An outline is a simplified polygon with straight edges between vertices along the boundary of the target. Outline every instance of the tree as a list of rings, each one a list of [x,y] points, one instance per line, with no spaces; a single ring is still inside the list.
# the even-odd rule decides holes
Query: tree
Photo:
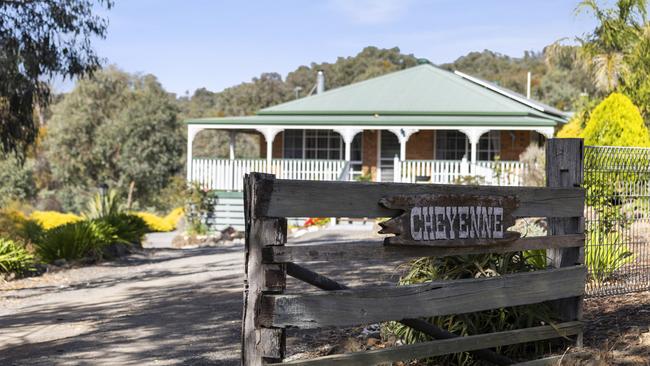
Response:
[[[601,8],[595,0],[582,0],[576,8],[577,13],[584,11],[593,13],[598,23],[597,27],[593,32],[578,40],[582,46],[582,58],[587,68],[592,72],[596,86],[603,92],[612,92],[617,88],[626,71],[625,54],[636,40],[640,31],[646,22],[647,8],[647,0],[617,0],[613,8]]]
[[[586,145],[619,146],[627,146],[650,147],[650,134],[641,116],[637,107],[625,95],[618,93],[612,93],[594,109],[581,135],[584,139]]]
[[[0,207],[5,207],[11,201],[19,201],[28,200],[34,198],[36,194],[36,188],[32,174],[32,172],[27,165],[20,164],[17,158],[11,155],[0,156]]]
[[[574,109],[576,101],[582,93],[593,93],[593,86],[586,74],[574,60],[577,47],[561,45],[559,43],[545,47],[542,53],[529,51],[520,58],[504,55],[488,50],[480,52],[472,52],[459,58],[452,63],[440,65],[445,69],[456,70],[475,76],[522,94],[526,92],[527,71],[532,73],[531,87],[531,97],[565,111]]]
[[[93,14],[97,9],[93,0],[46,0],[34,1],[0,0],[0,152],[13,152],[21,156],[27,147],[36,139],[38,128],[33,115],[35,103],[39,106],[37,112],[47,104],[49,99],[49,89],[43,79],[58,75],[69,78],[88,74],[98,67],[100,60],[91,46],[91,39],[97,37],[102,38],[106,35],[107,20]],[[99,7],[112,8],[112,0],[97,0]]]
[[[48,126],[48,132],[44,142],[53,177],[61,193],[64,207],[68,209],[79,210],[84,194],[94,190],[99,183],[106,183],[124,193],[128,190],[131,182],[135,183],[135,199],[142,205],[147,205],[158,190],[163,189],[172,177],[182,169],[184,137],[178,118],[178,110],[172,95],[166,92],[153,75],[139,76],[131,75],[111,67],[96,73],[93,77],[79,80],[73,91],[66,95],[62,101],[53,107],[53,115]]]
[[[626,55],[625,61],[627,65],[624,80],[621,86],[621,90],[624,94],[628,95],[631,99],[639,108],[646,121],[646,125],[650,124],[650,24],[646,24],[639,33],[639,37],[632,49]]]

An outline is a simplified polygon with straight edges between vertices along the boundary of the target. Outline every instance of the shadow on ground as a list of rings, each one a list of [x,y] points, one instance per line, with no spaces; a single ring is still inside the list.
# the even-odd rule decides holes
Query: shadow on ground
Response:
[[[239,357],[243,275],[243,245],[234,246],[183,250],[161,250],[145,251],[116,262],[69,271],[67,275],[74,277],[63,286],[59,283],[44,283],[18,290],[7,291],[0,296],[7,306],[0,310],[0,365],[98,364],[143,365],[149,364],[164,365],[239,365]],[[346,285],[355,286],[371,283],[395,282],[396,278],[395,264],[382,264],[365,261],[354,261],[345,263],[303,263],[306,267],[327,275]],[[288,292],[315,288],[293,279],[288,279]],[[351,238],[341,233],[328,233],[327,239],[338,240]],[[288,341],[291,346],[301,343],[297,334],[296,339]],[[315,238],[306,238],[298,243],[313,243]],[[288,354],[300,351],[289,349]]]

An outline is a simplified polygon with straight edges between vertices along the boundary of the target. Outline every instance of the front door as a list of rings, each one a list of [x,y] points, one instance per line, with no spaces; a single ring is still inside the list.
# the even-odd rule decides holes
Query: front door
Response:
[[[379,147],[380,145],[379,161],[380,181],[385,182],[390,182],[394,181],[394,158],[400,154],[400,146],[399,141],[396,135],[389,131],[385,131],[381,130],[379,134]]]

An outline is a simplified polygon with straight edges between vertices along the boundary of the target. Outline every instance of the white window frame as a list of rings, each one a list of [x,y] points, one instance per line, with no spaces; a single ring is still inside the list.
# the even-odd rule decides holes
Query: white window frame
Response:
[[[481,136],[478,143],[477,150],[477,161],[492,161],[497,156],[501,154],[501,130],[490,130]],[[487,147],[485,148],[481,146],[483,141],[485,144],[487,140]]]
[[[302,131],[302,140],[301,157],[292,159],[313,160],[343,160],[345,148],[344,142],[341,136],[337,132],[332,130],[310,129],[293,129],[293,131]],[[307,135],[307,131],[327,132],[327,146],[323,147],[319,146],[316,139],[316,147],[308,147],[307,144],[308,139]],[[339,139],[339,144],[338,148],[330,146],[331,142],[332,134],[336,134]],[[319,151],[327,151],[327,158],[323,159],[318,158]],[[283,138],[283,148],[282,153],[284,159],[285,156],[287,139]],[[311,151],[315,152],[316,158],[307,158],[307,151]],[[332,152],[336,152],[338,150],[339,159],[334,159],[330,158]],[[321,138],[317,133],[314,139]]]

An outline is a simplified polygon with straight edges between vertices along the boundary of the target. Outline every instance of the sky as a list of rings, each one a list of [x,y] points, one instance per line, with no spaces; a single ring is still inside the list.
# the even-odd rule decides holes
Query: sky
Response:
[[[109,19],[107,39],[95,41],[95,48],[108,64],[113,64],[128,72],[156,75],[166,89],[180,96],[202,87],[216,91],[248,81],[264,72],[278,72],[284,76],[299,66],[315,62],[334,62],[338,56],[352,56],[368,45],[384,48],[400,47],[401,51],[438,63],[450,62],[471,51],[490,50],[517,57],[522,56],[525,50],[540,50],[545,46],[564,37],[572,38],[594,29],[594,22],[589,14],[576,15],[574,11],[577,0],[267,0],[115,0],[115,7],[105,13]],[[70,90],[72,82],[59,82],[56,88],[61,91]]]

